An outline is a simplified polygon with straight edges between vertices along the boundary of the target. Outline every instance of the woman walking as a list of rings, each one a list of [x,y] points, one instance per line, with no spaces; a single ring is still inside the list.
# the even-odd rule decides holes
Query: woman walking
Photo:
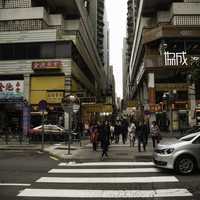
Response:
[[[155,146],[159,143],[161,138],[160,131],[160,130],[156,122],[157,121],[153,121],[151,126],[150,131],[153,143],[153,148],[155,148]]]
[[[130,142],[130,147],[133,146],[133,148],[135,143],[136,137],[136,126],[132,118],[130,121],[130,123],[128,129],[128,134]]]
[[[93,123],[90,129],[90,140],[93,146],[93,151],[97,151],[97,149],[99,134],[98,125],[95,123]]]

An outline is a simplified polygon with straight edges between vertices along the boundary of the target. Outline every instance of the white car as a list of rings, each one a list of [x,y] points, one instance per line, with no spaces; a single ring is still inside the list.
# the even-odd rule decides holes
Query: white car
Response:
[[[200,132],[196,132],[183,137],[171,144],[160,144],[156,147],[154,151],[153,158],[155,165],[162,168],[173,169],[182,174],[189,174],[195,170],[196,169],[200,169]]]

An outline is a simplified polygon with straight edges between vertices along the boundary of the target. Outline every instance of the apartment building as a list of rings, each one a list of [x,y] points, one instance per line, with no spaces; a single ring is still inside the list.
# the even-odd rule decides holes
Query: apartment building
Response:
[[[194,61],[200,59],[200,10],[200,4],[199,0],[167,0],[163,1],[157,0],[141,0],[138,5],[137,14],[135,17],[136,24],[134,34],[131,57],[130,64],[130,73],[129,71],[131,82],[130,99],[137,100],[138,109],[142,111],[145,116],[150,118],[150,121],[156,120],[160,126],[162,130],[181,130],[189,126],[195,125],[197,121],[195,114],[199,103],[199,83],[188,83],[188,75],[189,75]]]
[[[0,120],[1,126],[7,126],[14,127],[19,122],[25,130],[29,116],[27,113],[30,108],[32,113],[37,113],[40,109],[38,105],[41,100],[47,101],[48,121],[54,123],[58,123],[62,112],[61,101],[64,95],[70,93],[83,97],[92,96],[101,99],[105,94],[106,85],[105,84],[105,72],[98,43],[95,35],[98,31],[98,27],[92,25],[91,18],[98,19],[97,13],[93,13],[90,3],[96,1],[76,0],[49,0],[45,1],[41,0],[0,0],[0,90],[1,118]],[[40,116],[32,116],[33,125],[37,124]]]

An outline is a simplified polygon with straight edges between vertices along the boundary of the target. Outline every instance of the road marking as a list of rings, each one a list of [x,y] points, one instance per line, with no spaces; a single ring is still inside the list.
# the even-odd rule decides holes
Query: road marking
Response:
[[[57,166],[116,166],[114,165],[119,166],[154,166],[154,163],[152,162],[98,162],[84,163],[80,163],[71,162],[67,163],[61,163]]]
[[[51,156],[49,157],[52,159],[58,161],[59,159],[55,157]]]
[[[169,182],[179,182],[179,181],[176,177],[172,176],[158,176],[154,177],[89,177],[91,178],[87,177],[42,177],[35,182],[52,183],[150,183]]]
[[[17,183],[0,183],[0,186],[27,186],[27,187],[31,185],[31,184]]]
[[[115,199],[124,198],[144,198],[163,197],[181,197],[192,196],[192,194],[186,189],[170,189],[150,190],[88,190],[60,189],[25,189],[16,196],[25,197],[53,197],[74,198],[117,198]]]
[[[160,169],[154,168],[117,168],[113,169],[105,168],[107,169],[104,168],[100,169],[52,169],[47,173],[89,173],[87,174],[92,173],[139,173],[156,172],[160,172]]]

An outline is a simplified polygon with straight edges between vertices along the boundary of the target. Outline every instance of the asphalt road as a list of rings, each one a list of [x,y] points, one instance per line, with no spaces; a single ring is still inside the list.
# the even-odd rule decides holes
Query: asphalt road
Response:
[[[200,172],[196,172],[195,174],[188,176],[180,176],[169,170],[162,170],[155,168],[151,162],[125,162],[113,162],[109,158],[99,163],[99,158],[97,162],[87,163],[84,159],[84,163],[63,163],[50,158],[48,154],[40,154],[36,152],[4,152],[0,151],[0,184],[0,199],[5,200],[47,200],[68,199],[72,200],[77,199],[93,199],[97,200],[104,196],[104,199],[140,199],[172,200],[178,200],[182,199],[187,200],[200,200]],[[28,184],[26,185],[4,185],[9,183],[20,184]]]
[[[29,187],[28,184],[31,184],[35,182],[38,178],[47,174],[48,170],[52,168],[53,167],[57,166],[58,161],[51,159],[48,154],[34,151],[0,151],[0,199],[3,200],[12,200],[21,199],[16,197],[20,190],[25,189],[23,188]]]

